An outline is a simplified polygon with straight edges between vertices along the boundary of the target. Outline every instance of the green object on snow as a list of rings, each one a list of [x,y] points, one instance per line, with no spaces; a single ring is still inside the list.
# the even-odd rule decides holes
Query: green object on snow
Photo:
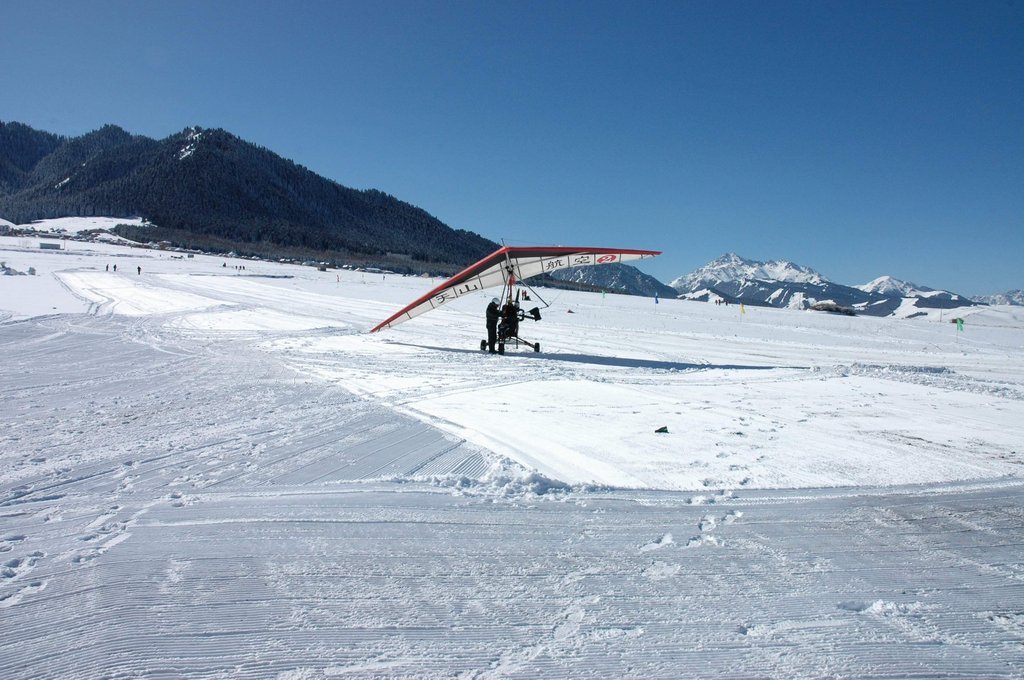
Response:
[[[656,433],[667,433],[669,432],[667,426],[663,426],[655,430]]]

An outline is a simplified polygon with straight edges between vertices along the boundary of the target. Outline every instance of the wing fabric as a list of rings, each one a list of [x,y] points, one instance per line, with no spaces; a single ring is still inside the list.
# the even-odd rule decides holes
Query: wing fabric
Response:
[[[493,287],[505,285],[510,275],[519,280],[565,268],[615,263],[657,256],[661,251],[595,248],[559,247],[509,247],[505,246],[470,266],[408,305],[372,329],[371,332],[389,328],[465,295]]]

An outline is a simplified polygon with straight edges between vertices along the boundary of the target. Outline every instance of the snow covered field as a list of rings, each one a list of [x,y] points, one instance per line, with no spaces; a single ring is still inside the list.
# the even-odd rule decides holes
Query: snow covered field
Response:
[[[706,304],[542,289],[544,321],[522,328],[543,352],[480,353],[486,292],[372,336],[365,331],[439,282],[426,279],[312,268],[72,242],[63,251],[40,251],[36,239],[0,237],[0,261],[36,276],[0,276],[0,396],[4,417],[0,453],[0,677],[747,677],[1022,677],[1024,661],[1024,310],[1007,306],[966,310],[963,334],[947,319],[894,320]]]

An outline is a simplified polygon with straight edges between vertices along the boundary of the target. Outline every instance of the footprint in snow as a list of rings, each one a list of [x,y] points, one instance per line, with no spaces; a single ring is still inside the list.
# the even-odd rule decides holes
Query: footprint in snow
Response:
[[[720,545],[722,541],[710,534],[699,534],[701,535],[691,537],[687,542],[686,547],[691,548],[698,547],[704,545]]]
[[[740,511],[733,510],[728,512],[721,520],[726,524],[731,524],[735,522],[742,517],[744,513]]]
[[[651,580],[662,580],[670,578],[678,574],[681,570],[681,566],[677,564],[671,564],[661,561],[656,561],[642,570],[641,574],[645,577]]]
[[[86,552],[80,553],[71,559],[72,564],[83,565],[97,558],[104,553],[102,550],[96,549],[92,549]]]
[[[674,543],[673,538],[671,533],[665,533],[663,536],[655,540],[640,547],[639,550],[642,553],[663,548]]]
[[[47,582],[42,580],[38,580],[29,583],[13,593],[5,595],[0,595],[0,608],[12,606],[18,603],[25,597],[41,591],[46,588]]]
[[[26,539],[26,535],[10,535],[0,538],[0,553],[9,552],[13,549],[16,544]]]
[[[45,557],[45,553],[37,550],[33,552],[24,558],[12,558],[5,561],[0,566],[0,578],[7,579],[11,579],[23,577],[32,570],[40,558]]]

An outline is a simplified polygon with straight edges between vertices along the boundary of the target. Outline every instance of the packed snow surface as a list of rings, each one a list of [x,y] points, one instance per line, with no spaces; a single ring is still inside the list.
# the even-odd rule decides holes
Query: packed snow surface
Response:
[[[35,238],[0,238],[0,261],[32,276],[0,276],[0,390],[5,418],[0,446],[0,676],[7,678],[126,677],[780,677],[1022,677],[1024,665],[1024,311],[1011,306],[959,310],[965,330],[946,320],[849,317],[810,312],[544,290],[543,322],[525,321],[521,333],[543,351],[510,346],[504,356],[479,351],[489,290],[375,335],[366,331],[440,281],[71,242],[62,251],[41,251]]]

